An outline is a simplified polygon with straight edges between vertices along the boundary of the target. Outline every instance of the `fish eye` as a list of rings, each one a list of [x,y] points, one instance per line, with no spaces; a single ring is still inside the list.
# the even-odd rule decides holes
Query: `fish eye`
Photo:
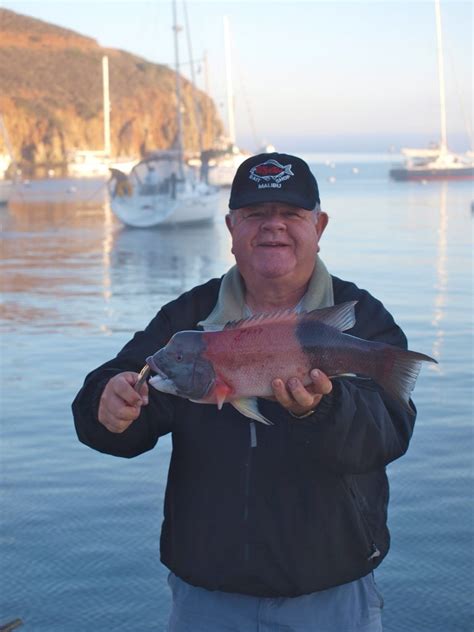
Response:
[[[183,360],[183,355],[181,353],[177,353],[176,355],[176,359],[179,363],[180,362]]]

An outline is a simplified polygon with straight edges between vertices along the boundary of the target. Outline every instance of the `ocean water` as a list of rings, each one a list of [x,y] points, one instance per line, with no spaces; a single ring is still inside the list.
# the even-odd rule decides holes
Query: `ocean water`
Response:
[[[74,181],[51,178],[20,186],[8,208],[0,209],[2,223],[1,404],[1,451],[0,625],[20,616],[26,632],[61,632],[164,631],[169,609],[167,570],[159,563],[158,544],[170,443],[165,437],[153,451],[129,461],[104,455],[80,445],[74,432],[70,405],[87,372],[114,355],[136,330],[144,327],[161,305],[194,285],[225,272],[233,261],[223,220],[229,191],[222,191],[218,220],[214,225],[143,230],[123,228],[110,212],[102,182],[95,180]],[[419,415],[409,453],[388,467],[391,484],[390,524],[392,535],[391,552],[375,575],[385,599],[384,620],[386,632],[473,632],[473,539],[472,226],[472,182],[394,183],[388,179],[389,162],[382,156],[307,155],[320,184],[322,205],[331,218],[321,244],[323,259],[334,274],[354,281],[381,299],[407,334],[411,348],[436,356],[440,365],[423,367],[414,395]]]

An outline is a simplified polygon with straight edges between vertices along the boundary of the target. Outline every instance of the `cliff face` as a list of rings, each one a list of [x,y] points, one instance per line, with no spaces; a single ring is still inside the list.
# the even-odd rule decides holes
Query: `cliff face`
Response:
[[[0,108],[16,161],[21,162],[53,164],[65,161],[67,152],[73,149],[104,149],[102,66],[102,56],[107,55],[109,62],[109,85],[111,108],[111,137],[112,155],[143,155],[148,151],[171,148],[177,133],[175,83],[175,73],[167,67],[151,63],[133,55],[119,50],[101,48],[95,40],[78,34],[8,10],[0,9]],[[195,90],[198,114],[194,113],[192,85],[186,80],[182,79],[184,147],[188,150],[198,150],[199,127],[201,129],[204,148],[210,147],[223,130],[213,102],[206,94]]]

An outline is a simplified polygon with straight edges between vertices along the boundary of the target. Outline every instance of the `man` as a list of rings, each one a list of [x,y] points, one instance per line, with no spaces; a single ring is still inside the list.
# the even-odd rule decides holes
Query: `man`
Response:
[[[382,600],[374,584],[373,571],[389,551],[389,533],[386,525],[388,494],[385,466],[407,450],[415,419],[371,380],[345,376],[331,380],[315,367],[308,388],[296,376],[285,382],[276,375],[272,383],[274,400],[258,400],[260,412],[274,423],[271,427],[250,421],[231,406],[202,405],[142,386],[138,393],[133,389],[146,357],[167,343],[176,331],[211,327],[258,313],[290,308],[303,311],[357,300],[353,335],[406,348],[405,336],[381,303],[355,285],[331,276],[317,253],[329,217],[320,208],[318,185],[306,162],[294,156],[276,153],[253,156],[241,164],[233,181],[226,223],[231,235],[236,264],[222,279],[213,279],[164,306],[143,332],[137,333],[115,358],[90,374],[73,405],[79,440],[100,451],[130,458],[154,447],[160,435],[173,432],[173,448],[166,492],[161,541],[161,560],[170,570],[173,606],[169,627],[170,632],[280,631],[311,632],[380,632]]]

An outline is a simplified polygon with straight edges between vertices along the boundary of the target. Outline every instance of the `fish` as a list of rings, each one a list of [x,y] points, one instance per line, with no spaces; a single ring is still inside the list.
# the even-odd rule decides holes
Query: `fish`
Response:
[[[258,409],[257,398],[271,398],[273,394],[271,385],[274,378],[288,379],[297,376],[305,386],[311,384],[310,371],[316,367],[332,378],[349,374],[371,378],[391,396],[412,412],[409,400],[423,362],[438,362],[425,354],[404,350],[388,344],[365,340],[343,332],[353,327],[356,321],[355,312],[356,300],[329,307],[300,313],[289,310],[254,315],[248,318],[229,322],[219,330],[203,331],[193,330],[176,332],[167,344],[146,359],[147,366],[156,374],[148,381],[155,389],[200,403],[215,404],[220,410],[225,403],[229,403],[245,416],[268,425],[273,425]]]
[[[295,174],[291,170],[292,164],[284,165],[273,159],[270,159],[265,162],[255,166],[250,169],[250,179],[258,181],[262,179],[266,181],[275,180],[287,179]]]

